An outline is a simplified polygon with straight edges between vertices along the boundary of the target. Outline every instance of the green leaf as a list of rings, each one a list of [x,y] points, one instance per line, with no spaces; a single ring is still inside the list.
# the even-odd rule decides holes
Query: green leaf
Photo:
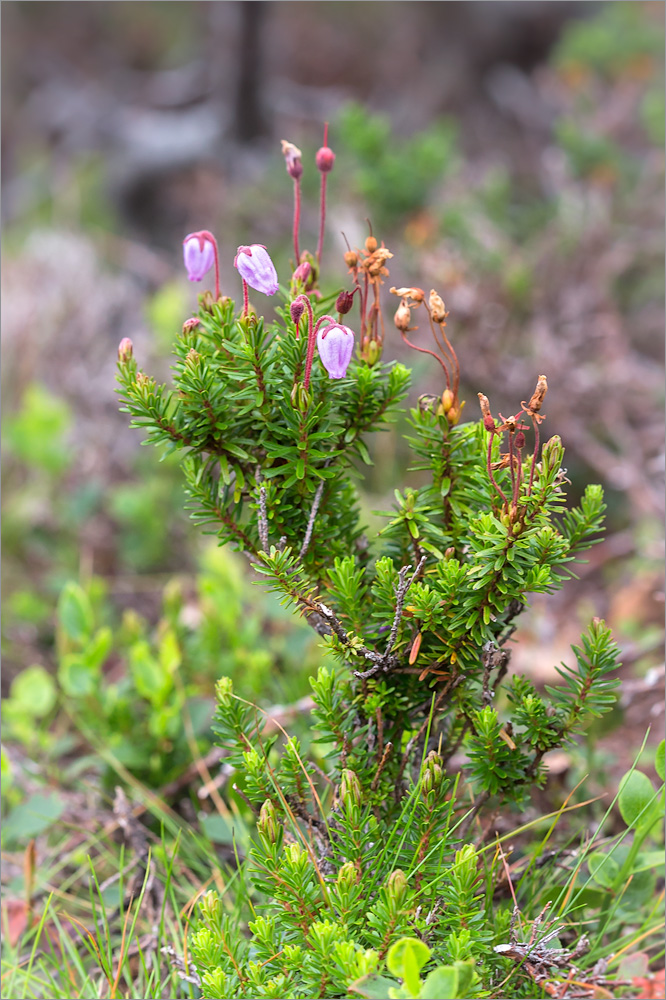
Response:
[[[3,842],[26,842],[42,833],[60,818],[65,808],[65,802],[56,792],[46,794],[38,793],[31,796],[11,811],[8,816],[3,816],[2,831]]]
[[[368,450],[364,442],[359,438],[356,442],[356,447],[364,463],[369,466],[373,466],[374,464],[370,457]]]
[[[399,986],[397,981],[384,976],[374,975],[370,975],[356,981],[353,985],[348,987],[351,992],[367,1000],[387,1000],[391,995],[390,991]]]
[[[226,818],[217,813],[213,813],[203,817],[201,821],[201,825],[204,835],[208,837],[212,842],[229,845],[233,845],[235,833],[234,828],[227,822]]]
[[[666,770],[665,765],[665,740],[662,739],[657,748],[655,759],[655,768],[662,781],[666,780],[665,777]]]
[[[421,969],[427,962],[431,953],[430,948],[418,939],[403,937],[393,944],[389,950],[387,957],[387,967],[392,974],[403,979],[405,987],[411,995],[418,996],[421,985],[419,975]]]
[[[594,852],[587,857],[588,866],[592,879],[598,884],[605,888],[610,889],[614,887],[620,871],[619,865],[611,856],[601,852]]]
[[[177,638],[172,629],[167,629],[164,633],[159,644],[159,658],[162,669],[166,674],[173,674],[180,666],[182,659],[181,653]]]
[[[11,700],[24,714],[36,719],[46,717],[55,705],[57,694],[55,680],[41,665],[33,665],[22,671],[12,682],[10,693]]]
[[[444,477],[442,480],[440,490],[442,497],[446,497],[450,491],[451,485],[451,481],[450,477]]]
[[[84,643],[91,634],[94,624],[92,607],[86,592],[76,583],[71,581],[66,584],[61,593],[58,604],[58,619],[67,637],[78,643]]]
[[[469,959],[465,961],[455,961],[454,967],[458,975],[457,997],[461,998],[469,997],[472,986],[478,978],[475,972],[473,959]]]
[[[153,655],[147,642],[141,639],[131,647],[129,657],[130,670],[139,694],[155,705],[160,704],[171,686],[171,677],[163,669],[161,665]]]
[[[58,668],[58,679],[64,692],[68,697],[77,699],[91,696],[95,690],[98,675],[98,671],[87,662],[83,655],[78,654],[66,654],[61,658]]]
[[[640,826],[652,826],[661,815],[661,811],[657,799],[657,795],[648,777],[640,771],[635,770],[624,775],[620,782],[619,789],[618,805],[623,819],[629,828]]]
[[[85,661],[91,669],[97,671],[102,665],[106,659],[111,649],[113,641],[113,636],[110,628],[105,626],[98,630],[91,641],[85,649],[82,654]]]
[[[426,1000],[454,1000],[458,995],[458,973],[456,968],[452,966],[440,966],[428,975],[419,994],[419,998]]]
[[[657,871],[663,868],[665,860],[663,851],[647,851],[639,853],[632,868],[632,873],[636,873],[644,871]]]

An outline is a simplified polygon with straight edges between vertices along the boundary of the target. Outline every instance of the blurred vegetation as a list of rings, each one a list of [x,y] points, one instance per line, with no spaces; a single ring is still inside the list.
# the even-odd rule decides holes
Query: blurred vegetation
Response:
[[[658,665],[663,627],[649,604],[661,578],[663,532],[655,483],[663,441],[662,404],[664,95],[663,24],[646,3],[602,3],[594,17],[568,24],[531,93],[548,107],[532,163],[524,165],[502,148],[468,156],[464,122],[442,117],[411,134],[357,102],[346,104],[331,121],[337,160],[328,195],[361,224],[365,214],[400,261],[405,283],[442,287],[455,322],[469,407],[491,376],[508,398],[540,369],[545,347],[563,366],[549,394],[549,424],[567,442],[574,496],[592,476],[606,485],[611,535],[630,542],[588,586],[622,591],[623,581],[636,597],[617,604],[623,639],[639,653],[627,668],[627,678],[643,678]],[[24,325],[30,366],[13,343],[5,342],[3,446],[3,732],[2,765],[3,842],[11,867],[11,892],[26,892],[22,853],[32,837],[54,866],[34,875],[33,898],[41,902],[49,886],[66,875],[66,892],[89,878],[86,850],[112,875],[117,856],[93,839],[83,847],[59,827],[83,795],[97,804],[85,817],[94,826],[119,781],[139,796],[173,785],[209,749],[213,683],[222,673],[233,678],[235,690],[265,707],[301,699],[321,657],[310,629],[300,627],[252,582],[240,557],[198,541],[182,510],[182,489],[175,460],[156,463],[131,445],[102,473],[91,471],[79,442],[82,423],[106,420],[82,411],[72,377],[77,302]],[[101,150],[71,148],[66,167],[54,172],[47,141],[36,138],[18,157],[27,205],[4,232],[6,267],[30,265],[27,234],[46,228],[89,232],[102,270],[113,273],[131,266],[118,249],[128,232]],[[150,822],[166,831],[154,850],[166,860],[185,825],[195,835],[218,820],[222,831],[216,847],[192,846],[193,894],[210,874],[225,871],[220,848],[241,844],[254,820],[237,802],[233,822],[196,798],[194,778],[179,788],[182,827],[156,809]],[[284,167],[272,157],[265,171],[233,179],[224,207],[225,244],[241,243],[277,201],[288,220]],[[142,279],[148,352],[162,353],[186,311],[185,282],[171,277],[179,248],[175,239],[172,259],[159,257],[158,278]],[[562,801],[590,770],[600,789],[614,780],[614,760],[638,750],[649,709],[629,734],[603,746],[591,730],[588,746],[570,751],[566,772],[553,793]],[[132,4],[140,13],[131,35],[138,65],[156,62],[165,40],[186,31],[185,4]],[[406,464],[398,434],[390,433],[373,442],[369,494],[360,501],[369,518]],[[621,847],[589,873],[601,887],[627,866]],[[127,23],[120,4],[106,4],[113,44],[120,44]],[[430,390],[428,368],[412,358],[418,391]],[[288,223],[275,238],[285,262],[289,253]],[[289,730],[309,741],[304,722],[297,717]],[[68,996],[62,982],[48,987],[53,996]],[[118,336],[102,346],[112,361]],[[179,48],[174,44],[166,63],[177,66]],[[548,338],[537,339],[546,317],[551,326]],[[622,725],[624,709],[618,707],[612,722]],[[567,608],[554,628],[566,626]],[[585,601],[609,603],[595,593]]]

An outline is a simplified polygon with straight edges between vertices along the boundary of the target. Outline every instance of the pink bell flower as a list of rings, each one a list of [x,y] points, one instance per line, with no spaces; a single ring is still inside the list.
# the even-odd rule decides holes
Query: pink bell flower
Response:
[[[215,263],[215,248],[212,242],[202,233],[195,233],[187,236],[183,242],[184,263],[190,281],[201,281]]]
[[[317,345],[321,360],[331,379],[339,379],[346,376],[347,369],[350,363],[354,344],[354,333],[350,328],[338,323],[333,323],[317,331]]]
[[[276,270],[264,245],[239,246],[234,263],[242,279],[252,288],[266,295],[273,295],[278,291],[279,285]]]

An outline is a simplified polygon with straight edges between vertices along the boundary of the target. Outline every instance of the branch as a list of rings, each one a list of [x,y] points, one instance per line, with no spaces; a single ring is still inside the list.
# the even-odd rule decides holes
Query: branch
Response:
[[[306,553],[310,543],[316,518],[323,493],[324,484],[324,480],[322,480],[316,490],[309,519],[304,538],[299,554],[299,559],[302,560]]]
[[[366,679],[373,676],[381,671],[387,672],[398,663],[397,658],[391,655],[397,636],[399,626],[403,613],[406,594],[420,573],[426,560],[426,556],[422,556],[413,575],[407,583],[405,578],[411,567],[407,566],[400,569],[398,584],[396,588],[396,608],[385,652],[375,660],[374,666],[365,672],[355,671],[355,676],[360,679]]]

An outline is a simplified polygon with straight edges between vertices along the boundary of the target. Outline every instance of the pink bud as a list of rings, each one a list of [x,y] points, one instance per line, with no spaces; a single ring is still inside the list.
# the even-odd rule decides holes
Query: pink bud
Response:
[[[130,338],[126,337],[121,340],[118,349],[118,360],[122,363],[127,363],[133,356],[133,344]]]
[[[306,285],[312,273],[312,265],[306,260],[301,263],[295,270],[292,277],[292,281],[299,281]]]
[[[194,233],[187,236],[183,242],[184,262],[190,281],[201,281],[214,264],[215,260],[215,252],[213,244],[207,237],[200,233]]]
[[[318,151],[316,155],[316,166],[321,173],[327,173],[331,171],[333,167],[335,159],[335,153],[327,146],[323,146]]]
[[[304,303],[298,299],[291,303],[290,310],[291,317],[296,327],[296,336],[299,337],[299,331],[298,329],[300,320],[304,311],[305,307]]]
[[[336,301],[336,310],[339,314],[344,315],[348,313],[353,308],[353,296],[358,289],[357,285],[351,292],[344,290],[340,293]]]
[[[234,264],[245,282],[251,287],[267,295],[273,295],[278,291],[279,285],[276,270],[266,248],[262,245],[251,245],[249,246],[239,246],[234,260]]]
[[[319,330],[317,334],[317,342],[320,358],[331,379],[337,379],[345,377],[351,358],[354,342],[354,334],[351,329],[338,323],[334,323]]]

